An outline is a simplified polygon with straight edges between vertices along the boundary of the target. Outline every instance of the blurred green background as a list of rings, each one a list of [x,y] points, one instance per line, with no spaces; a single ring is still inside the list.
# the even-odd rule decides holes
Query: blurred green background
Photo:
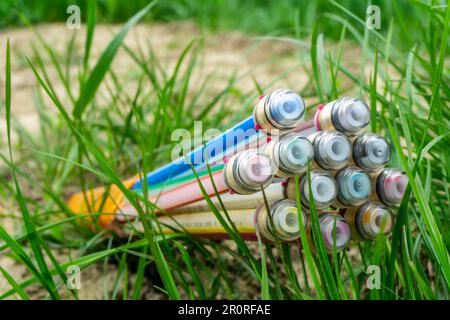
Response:
[[[326,33],[328,38],[339,38],[342,26],[339,21],[342,11],[339,6],[343,7],[354,15],[355,19],[365,19],[367,7],[371,4],[378,5],[381,10],[381,22],[384,32],[389,32],[387,26],[391,25],[396,17],[401,17],[402,24],[393,29],[393,37],[409,47],[420,37],[420,33],[424,31],[422,18],[425,10],[429,10],[429,6],[417,1],[398,0],[394,1],[374,1],[342,0],[337,2],[326,0],[309,1],[295,0],[279,0],[275,1],[253,0],[174,0],[166,1],[162,0],[146,18],[146,21],[158,21],[167,22],[181,20],[190,20],[207,29],[216,31],[227,30],[240,30],[247,33],[271,35],[293,35],[300,36],[309,34],[316,20],[322,15],[327,15],[320,27],[322,32]],[[80,5],[83,23],[85,19],[87,1],[79,0],[1,0],[0,5],[0,28],[11,26],[23,25],[18,12],[34,23],[64,22],[68,16],[66,12],[68,6],[73,4]],[[118,0],[98,0],[98,21],[102,23],[117,23],[124,22],[136,12],[147,4],[149,0],[122,1]],[[431,1],[437,8],[446,2]],[[408,20],[404,19],[407,14]]]

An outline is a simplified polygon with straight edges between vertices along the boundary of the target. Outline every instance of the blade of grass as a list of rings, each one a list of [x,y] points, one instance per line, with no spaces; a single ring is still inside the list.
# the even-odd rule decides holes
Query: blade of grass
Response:
[[[87,30],[85,43],[84,48],[83,69],[83,78],[87,74],[89,63],[90,53],[92,45],[94,33],[96,22],[97,6],[97,2],[94,0],[89,0],[87,7]]]
[[[16,191],[17,200],[20,207],[31,247],[35,258],[42,276],[43,284],[53,299],[59,299],[60,297],[57,291],[53,279],[50,274],[41,249],[41,245],[46,246],[36,231],[34,224],[32,220],[16,176],[16,171],[13,159],[11,136],[11,70],[10,47],[9,38],[7,41],[6,53],[5,96],[6,122],[7,126],[7,136],[10,162],[11,164],[11,171]],[[50,250],[46,250],[51,254]]]
[[[30,299],[27,293],[23,290],[9,273],[1,266],[0,267],[0,271],[4,277],[12,287],[19,296],[24,300],[30,300]]]
[[[308,239],[307,232],[305,228],[305,221],[303,221],[302,205],[301,204],[299,186],[299,179],[298,175],[294,177],[295,181],[296,199],[298,212],[298,216],[300,231],[300,239],[306,263],[309,272],[316,291],[317,295],[319,299],[324,299],[325,295],[322,290],[323,290],[317,273],[318,271],[314,262],[313,256],[310,247]]]
[[[141,297],[141,293],[145,274],[145,270],[147,259],[145,256],[147,253],[147,247],[145,247],[142,252],[144,256],[139,258],[138,266],[136,274],[132,296],[133,301],[134,300],[139,300]]]
[[[94,97],[104,77],[109,69],[114,58],[118,50],[130,29],[144,17],[157,3],[157,1],[153,1],[133,16],[122,28],[109,44],[107,48],[105,49],[85,83],[84,82],[80,89],[80,95],[74,107],[73,114],[77,119],[81,118],[88,105]]]
[[[450,258],[447,250],[442,238],[442,236],[429,205],[426,201],[425,193],[422,186],[416,182],[416,178],[412,171],[409,167],[407,161],[404,156],[403,152],[390,120],[387,117],[385,120],[388,126],[395,147],[400,157],[404,169],[408,177],[410,186],[413,191],[421,212],[422,213],[435,250],[435,258],[439,263],[445,280],[448,287],[450,288]]]

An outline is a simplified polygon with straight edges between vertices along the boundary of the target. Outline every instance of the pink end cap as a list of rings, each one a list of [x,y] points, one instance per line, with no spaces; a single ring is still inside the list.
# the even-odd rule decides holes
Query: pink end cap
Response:
[[[385,183],[386,191],[393,195],[400,200],[401,199],[402,199],[408,183],[408,178],[403,174],[399,174],[392,177],[390,177],[386,178]]]
[[[317,131],[321,131],[321,129],[319,123],[319,117],[320,113],[323,109],[324,108],[324,104],[319,104],[318,106],[318,110],[315,115],[314,118],[314,126]]]

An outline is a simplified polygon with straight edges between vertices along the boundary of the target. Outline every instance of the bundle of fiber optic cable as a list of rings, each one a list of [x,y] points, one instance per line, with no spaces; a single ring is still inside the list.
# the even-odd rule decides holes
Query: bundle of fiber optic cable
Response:
[[[303,221],[307,232],[311,233],[310,209],[312,200],[319,214],[319,225],[326,247],[330,252],[334,248],[339,251],[347,247],[351,239],[358,241],[369,241],[391,232],[395,217],[395,208],[401,201],[408,182],[405,174],[400,170],[384,167],[390,161],[390,146],[385,138],[366,131],[370,121],[370,110],[363,101],[349,97],[344,97],[319,106],[310,121],[305,120],[306,107],[301,95],[287,89],[278,89],[260,98],[251,116],[184,156],[143,176],[139,175],[123,181],[123,185],[134,193],[143,206],[152,205],[151,215],[157,217],[160,232],[171,233],[181,230],[197,236],[213,239],[228,239],[229,235],[217,216],[217,212],[227,215],[245,240],[256,240],[258,236],[267,241],[279,241],[294,242],[300,237],[299,221]],[[74,213],[101,212],[99,223],[106,228],[116,228],[137,221],[138,211],[126,198],[116,185],[109,188],[100,188],[73,195],[67,203]],[[296,197],[300,197],[301,211],[297,206]],[[302,219],[298,217],[300,211]]]

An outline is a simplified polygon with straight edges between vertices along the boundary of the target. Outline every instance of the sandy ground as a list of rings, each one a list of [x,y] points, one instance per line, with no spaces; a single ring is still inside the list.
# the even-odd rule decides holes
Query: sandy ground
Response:
[[[250,79],[254,78],[264,84],[277,75],[299,64],[294,55],[296,46],[285,42],[265,42],[253,40],[238,33],[232,33],[213,35],[202,35],[194,25],[187,23],[157,25],[139,25],[126,37],[126,44],[132,49],[137,50],[138,45],[142,46],[145,51],[149,42],[167,71],[172,70],[182,50],[194,39],[204,39],[203,68],[196,76],[200,78],[214,71],[216,78],[223,80],[223,86],[235,70],[244,78],[238,83],[243,90],[248,90],[255,87]],[[3,49],[7,38],[11,40],[12,56],[12,86],[13,90],[12,103],[13,113],[22,124],[31,131],[37,130],[38,121],[33,101],[36,81],[31,69],[27,64],[25,57],[32,57],[31,46],[36,46],[39,51],[47,58],[44,62],[46,66],[51,66],[50,59],[44,54],[44,49],[39,45],[35,34],[30,29],[10,29],[0,33],[0,42]],[[81,55],[84,43],[84,30],[75,31],[67,29],[64,24],[40,25],[37,30],[44,38],[60,55],[64,56],[70,37],[77,32],[76,46]],[[120,26],[97,26],[92,51],[92,66],[100,55]],[[138,69],[136,65],[124,50],[120,50],[113,63],[113,69],[119,76]],[[297,72],[282,84],[286,85],[293,84],[298,88],[308,80],[308,76],[302,72]],[[57,92],[64,92],[62,83],[58,79],[54,68],[49,67],[49,76]],[[1,50],[0,57],[0,68],[4,70],[5,50]],[[0,86],[4,87],[4,71],[0,76]],[[223,89],[221,83],[217,82],[217,90]],[[4,122],[0,127],[4,130]]]
[[[212,72],[219,81],[215,81],[215,87],[211,88],[212,93],[217,93],[226,86],[227,81],[235,71],[240,77],[237,85],[245,91],[255,89],[252,78],[271,89],[281,86],[300,88],[312,80],[301,64],[309,64],[309,52],[304,48],[299,51],[299,46],[288,42],[272,41],[250,38],[239,33],[203,34],[193,25],[188,23],[139,25],[126,37],[126,44],[135,51],[139,43],[144,44],[150,43],[166,70],[172,70],[183,48],[193,39],[201,36],[204,41],[204,49],[202,54],[203,66],[195,76],[199,79]],[[39,45],[35,34],[30,29],[7,29],[0,32],[0,87],[4,88],[5,39],[10,38],[12,50],[12,111],[14,118],[32,134],[36,135],[39,129],[39,122],[35,107],[35,96],[36,80],[30,68],[26,63],[25,56],[32,56],[32,47],[37,46],[37,50],[44,51]],[[77,31],[76,46],[81,55],[84,42],[84,30],[75,31],[67,29],[64,24],[38,25],[37,30],[58,53],[63,56],[71,36]],[[110,283],[115,275],[116,265],[108,265],[109,273],[104,274],[102,263],[91,267],[83,272],[84,281],[87,285],[80,293],[80,298],[103,299],[105,283]],[[95,61],[120,27],[99,25],[96,30],[92,52]],[[139,69],[126,53],[121,49],[114,61],[113,69],[119,76]],[[25,268],[15,262],[2,252],[0,258],[0,265],[8,271],[18,282],[29,275]],[[65,92],[48,58],[43,62],[48,68],[51,81],[58,92]],[[5,147],[5,125],[3,111],[0,122],[0,150]],[[162,297],[149,287],[144,298],[157,299]],[[11,288],[8,283],[0,276],[0,293]],[[285,78],[271,84],[271,81],[287,70],[294,70]],[[12,232],[16,231],[14,225],[3,218],[0,222]],[[39,289],[31,292],[33,298],[43,298],[46,296]],[[353,55],[357,54],[354,48],[349,47],[345,52]],[[47,112],[57,112],[52,105]],[[67,102],[67,98],[61,95],[62,102]],[[105,92],[100,88],[99,97]],[[3,101],[3,89],[0,97]],[[307,102],[318,102],[313,100]]]
[[[269,39],[246,36],[238,32],[207,34],[201,32],[191,23],[173,23],[168,24],[138,25],[128,35],[124,43],[136,52],[139,45],[146,54],[149,43],[169,74],[173,69],[183,49],[194,39],[204,39],[204,49],[202,53],[202,68],[193,76],[200,81],[213,71],[215,78],[223,81],[216,81],[211,93],[216,93],[223,89],[232,74],[237,73],[239,79],[237,83],[242,91],[254,90],[253,78],[270,90],[280,86],[302,88],[308,81],[312,81],[308,70],[304,69],[302,65],[310,66],[308,49],[303,45],[287,41],[274,41]],[[12,113],[20,123],[31,132],[37,132],[39,123],[35,108],[35,97],[36,79],[26,60],[27,57],[33,58],[33,45],[44,57],[44,63],[53,87],[60,93],[59,98],[64,102],[68,101],[64,94],[63,84],[59,80],[50,60],[39,43],[36,36],[30,29],[7,29],[0,32],[0,69],[4,71],[5,61],[5,49],[6,39],[10,39],[12,51]],[[85,31],[83,27],[79,30],[68,30],[64,24],[39,25],[36,30],[54,50],[63,58],[70,38],[76,33],[76,43],[77,53],[82,57]],[[96,29],[93,43],[91,65],[93,67],[97,59],[121,26],[98,25]],[[113,63],[113,69],[119,76],[132,72],[137,72],[139,68],[124,50],[120,50]],[[344,56],[358,56],[358,49],[350,45],[344,48]],[[5,124],[3,116],[0,121],[0,138],[4,139]],[[4,88],[4,72],[0,73],[0,87]],[[293,71],[280,81],[275,79],[288,71]],[[57,111],[50,103],[49,113]],[[98,97],[104,95],[104,90],[99,89]],[[306,102],[317,102],[308,98]],[[77,84],[75,80],[72,84],[76,88]],[[2,99],[4,94],[2,89],[0,95]],[[72,74],[76,73],[78,69],[73,69]],[[128,86],[136,86],[135,82]],[[310,40],[304,39],[305,44]]]

